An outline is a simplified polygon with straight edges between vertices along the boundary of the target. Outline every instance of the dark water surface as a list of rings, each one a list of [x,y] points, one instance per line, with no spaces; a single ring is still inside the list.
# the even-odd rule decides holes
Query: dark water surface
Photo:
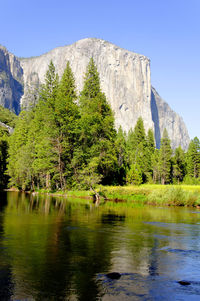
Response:
[[[200,300],[200,211],[186,208],[166,208],[144,207],[126,208],[121,204],[109,204],[98,207],[76,200],[72,201],[61,198],[39,197],[26,194],[11,192],[0,193],[0,300],[122,300]],[[117,280],[111,280],[105,275],[110,272],[121,272],[121,278]],[[181,280],[189,281],[190,285],[182,285],[177,282]]]

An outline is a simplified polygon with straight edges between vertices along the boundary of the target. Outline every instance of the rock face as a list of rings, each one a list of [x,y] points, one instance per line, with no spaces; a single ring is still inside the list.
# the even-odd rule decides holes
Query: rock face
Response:
[[[181,145],[183,149],[188,149],[187,148],[189,144],[190,140],[187,129],[184,123],[182,118],[172,110],[169,106],[159,95],[156,90],[152,87],[151,96],[151,103],[152,119],[154,123],[154,131],[157,149],[158,148],[160,147],[160,139],[165,128],[166,128],[171,141],[171,145],[173,149],[177,148],[180,144]]]
[[[33,82],[37,86],[39,82],[43,82],[46,71],[50,60],[52,60],[56,68],[57,73],[61,76],[66,66],[66,62],[70,61],[71,67],[75,75],[77,87],[79,91],[82,89],[84,73],[91,57],[93,57],[97,66],[100,75],[101,83],[101,87],[111,105],[115,115],[116,127],[122,126],[125,131],[135,126],[137,119],[141,116],[143,117],[145,128],[153,128],[153,124],[150,107],[151,88],[150,77],[150,68],[149,59],[144,56],[127,51],[105,41],[96,39],[83,39],[69,46],[61,47],[55,49],[39,57],[21,60],[21,64],[24,72],[25,94],[27,89]],[[22,105],[26,106],[26,99],[22,98]]]
[[[44,80],[44,77],[51,59],[56,67],[57,73],[61,76],[65,68],[67,60],[70,62],[75,77],[78,91],[82,90],[84,73],[91,57],[93,57],[99,71],[101,82],[101,87],[111,105],[115,115],[115,120],[117,129],[120,125],[127,133],[130,128],[134,128],[138,118],[141,116],[143,118],[145,129],[151,128],[155,130],[157,147],[159,147],[160,137],[165,126],[174,147],[180,144],[186,149],[188,145],[189,137],[185,126],[181,118],[169,108],[169,106],[162,100],[151,86],[150,69],[150,62],[147,57],[120,48],[106,41],[97,39],[83,39],[71,45],[57,48],[41,56],[32,58],[20,59],[20,64],[18,69],[23,70],[24,94],[21,100],[21,106],[26,107],[31,103],[35,101],[35,94],[33,93]],[[10,107],[18,113],[11,101]],[[1,104],[5,99],[0,96]],[[15,89],[10,88],[14,93]],[[170,122],[173,122],[173,127]],[[19,62],[16,58],[14,59]]]
[[[5,124],[0,121],[0,127],[3,127],[7,129],[10,134],[12,133],[14,129],[11,127]]]
[[[0,105],[4,106],[4,107],[9,109],[18,114],[20,111],[20,100],[23,94],[23,71],[20,65],[20,61],[12,54],[7,51],[5,47],[1,46],[0,47]]]

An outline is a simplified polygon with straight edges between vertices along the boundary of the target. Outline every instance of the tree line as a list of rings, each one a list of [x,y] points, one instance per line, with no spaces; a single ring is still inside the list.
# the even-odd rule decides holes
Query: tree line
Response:
[[[74,77],[69,61],[60,80],[57,74],[52,60],[50,63],[45,78],[45,83],[41,86],[37,104],[21,112],[17,119],[14,131],[10,137],[0,135],[0,150],[1,186],[5,186],[9,178],[9,186],[14,186],[23,190],[33,190],[41,188],[59,190],[72,189],[87,189],[92,188],[99,183],[103,185],[117,185],[149,183],[160,183],[164,184],[185,182],[197,183],[200,176],[200,143],[197,137],[191,140],[188,151],[184,152],[180,146],[173,151],[170,144],[170,140],[165,128],[162,136],[160,149],[156,149],[154,134],[151,128],[146,134],[142,118],[139,118],[134,128],[126,134],[121,127],[116,131],[114,124],[114,115],[104,93],[101,91],[99,73],[92,57],[85,72],[83,88],[79,96],[77,92]]]

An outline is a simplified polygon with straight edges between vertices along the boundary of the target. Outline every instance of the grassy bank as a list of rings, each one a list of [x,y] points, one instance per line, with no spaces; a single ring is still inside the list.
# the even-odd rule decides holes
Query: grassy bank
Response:
[[[191,206],[196,207],[200,206],[200,186],[190,185],[165,185],[167,186],[161,185],[152,185],[147,185],[136,186],[114,187],[103,187],[105,195],[109,198],[117,202],[123,201],[130,202],[138,202],[144,204],[152,205],[173,206]]]
[[[101,197],[101,204],[115,203],[126,204],[126,206],[131,206],[137,204],[145,205],[145,204],[157,206],[185,206],[200,207],[200,186],[192,185],[160,185],[144,184],[146,185],[134,186],[130,186],[99,186],[97,189]],[[50,194],[54,196],[64,196],[68,198],[76,197],[77,198],[88,199],[92,199],[92,195],[91,191],[64,191],[50,192],[42,190],[38,193],[46,193]]]

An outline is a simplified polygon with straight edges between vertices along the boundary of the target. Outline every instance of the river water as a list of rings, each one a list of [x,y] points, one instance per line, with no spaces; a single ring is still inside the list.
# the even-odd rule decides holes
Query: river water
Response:
[[[0,300],[122,300],[200,300],[200,213],[197,209],[181,208],[131,207],[127,208],[121,204],[114,204],[110,203],[97,207],[81,200],[68,200],[63,198],[39,197],[23,193],[11,192],[2,192],[0,196]],[[120,279],[116,280],[109,279],[106,274],[110,272],[117,272],[121,274]],[[188,281],[190,285],[181,285],[179,281]]]

